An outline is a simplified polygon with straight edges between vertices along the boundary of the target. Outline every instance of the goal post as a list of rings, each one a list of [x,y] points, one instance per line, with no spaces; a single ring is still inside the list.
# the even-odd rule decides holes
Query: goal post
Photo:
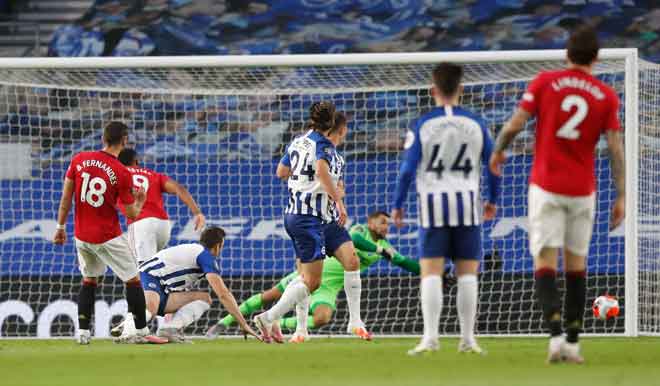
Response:
[[[285,186],[274,177],[274,169],[285,144],[304,128],[309,106],[315,100],[330,99],[349,117],[349,136],[340,150],[346,156],[347,205],[351,222],[364,222],[369,211],[388,208],[400,163],[403,137],[415,118],[431,108],[430,75],[434,64],[444,61],[461,63],[465,66],[463,104],[486,119],[494,136],[516,107],[529,81],[540,71],[564,67],[565,50],[429,53],[101,58],[36,58],[0,59],[0,151],[0,212],[0,336],[70,336],[75,328],[75,299],[80,278],[71,241],[63,248],[51,245],[62,178],[72,153],[99,148],[101,127],[112,119],[126,122],[131,129],[130,140],[147,166],[169,175],[187,187],[199,202],[210,223],[225,227],[228,237],[221,259],[221,270],[239,302],[276,284],[282,276],[294,269],[293,250],[281,222],[286,197]],[[625,227],[609,231],[607,223],[614,192],[610,179],[605,145],[599,143],[597,160],[598,194],[597,216],[589,259],[587,301],[607,292],[620,298],[625,315],[607,322],[594,320],[585,309],[585,333],[629,336],[660,333],[660,265],[653,225],[660,224],[660,204],[653,203],[660,185],[660,127],[660,66],[637,59],[637,49],[602,49],[594,73],[616,90],[622,100],[620,115],[625,131],[627,201]],[[532,262],[527,249],[526,189],[533,148],[533,124],[515,142],[507,164],[498,217],[484,226],[484,256],[480,278],[480,302],[476,333],[497,336],[521,336],[542,334],[542,322],[533,300]],[[362,313],[366,323],[377,335],[408,335],[422,333],[417,278],[382,261],[363,272]],[[125,312],[122,284],[107,274],[95,310],[95,336],[108,336],[110,322]],[[407,201],[408,226],[400,232],[390,228],[391,243],[403,254],[416,259],[416,206],[412,191]],[[186,207],[170,197],[165,203],[173,224],[171,245],[197,239]],[[440,332],[450,335],[458,333],[455,305],[456,289],[446,292]],[[347,319],[345,298],[340,292],[334,320],[316,334],[344,334]],[[198,336],[224,313],[215,302],[210,312],[189,331]],[[67,228],[70,239],[73,235],[71,217]]]
[[[639,138],[638,113],[639,99],[639,70],[637,52],[634,48],[631,53],[625,56],[625,101],[624,124],[626,166],[625,170],[626,174],[626,216],[624,220],[625,234],[625,290],[624,294],[626,299],[624,311],[625,323],[625,336],[638,336],[638,305],[639,301],[638,292],[638,256],[637,249],[639,244],[638,235],[638,200],[637,193],[630,188],[638,186],[638,172],[639,164],[638,160]]]

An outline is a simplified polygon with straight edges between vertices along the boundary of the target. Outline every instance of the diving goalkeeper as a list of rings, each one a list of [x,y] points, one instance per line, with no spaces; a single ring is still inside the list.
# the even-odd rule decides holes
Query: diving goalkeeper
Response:
[[[279,327],[296,331],[289,342],[302,343],[308,338],[306,325],[313,330],[329,323],[336,308],[336,297],[344,285],[344,271],[340,262],[332,257],[324,262],[320,287],[311,294],[310,310],[311,316],[300,315],[300,324],[297,316],[280,319]],[[381,211],[375,211],[368,216],[366,226],[359,224],[352,226],[349,232],[360,260],[360,272],[384,258],[407,271],[419,275],[420,267],[418,262],[400,255],[386,239],[390,223],[388,213]],[[239,306],[239,310],[244,316],[257,311],[266,305],[279,299],[287,286],[300,275],[295,270],[283,278],[272,288],[262,293],[253,295]],[[236,323],[235,317],[227,315],[207,331],[207,337],[216,338],[222,328],[227,328]]]

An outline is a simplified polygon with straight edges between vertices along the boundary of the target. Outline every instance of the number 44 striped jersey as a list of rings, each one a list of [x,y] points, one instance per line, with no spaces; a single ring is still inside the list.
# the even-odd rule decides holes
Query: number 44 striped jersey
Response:
[[[399,181],[395,195],[394,208],[402,208],[410,184],[415,176],[418,199],[419,226],[426,228],[449,226],[469,226],[481,224],[480,195],[481,163],[488,170],[487,165],[493,147],[493,143],[486,126],[480,118],[465,109],[455,106],[444,106],[435,108],[419,118],[413,129],[408,132],[405,144],[406,153],[400,169]],[[499,192],[500,179],[487,171],[488,187],[488,202],[495,203]]]

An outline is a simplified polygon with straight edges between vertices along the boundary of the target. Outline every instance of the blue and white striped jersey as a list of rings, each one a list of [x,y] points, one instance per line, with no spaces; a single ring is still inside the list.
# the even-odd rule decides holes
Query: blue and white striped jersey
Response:
[[[335,204],[324,190],[316,176],[316,161],[322,159],[328,162],[330,175],[335,185],[342,179],[345,165],[344,159],[337,151],[334,145],[320,133],[314,130],[310,130],[304,134],[294,139],[287,148],[280,162],[291,169],[291,175],[288,180],[289,201],[284,213],[291,214],[316,216],[327,223],[337,219],[337,214]]]
[[[153,257],[142,262],[139,266],[139,270],[149,274],[160,279],[161,285],[163,285],[166,293],[187,290],[191,288],[208,273],[213,273],[220,274],[219,269],[219,265],[215,257],[205,248],[201,244],[192,243],[190,244],[183,244],[161,250]]]
[[[486,167],[492,151],[493,143],[486,126],[482,120],[472,113],[459,107],[445,106],[436,108],[419,118],[414,128],[407,133],[405,147],[407,151],[401,167],[398,186],[394,202],[394,208],[402,208],[409,186],[415,176],[418,198],[419,226],[426,228],[449,226],[464,226],[479,225],[481,221],[480,200],[480,183],[481,171],[478,164],[483,163]],[[499,193],[500,179],[488,172],[488,201],[494,203]]]

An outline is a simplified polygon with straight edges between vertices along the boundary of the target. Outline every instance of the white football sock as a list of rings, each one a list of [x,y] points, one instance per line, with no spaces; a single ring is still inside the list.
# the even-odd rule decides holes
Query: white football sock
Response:
[[[358,326],[362,324],[362,321],[360,313],[361,287],[360,270],[354,271],[344,271],[344,288],[347,300],[349,312],[349,326]]]
[[[458,277],[457,282],[457,308],[462,340],[465,343],[471,345],[475,343],[474,330],[477,309],[478,289],[478,285],[477,276],[473,274],[466,274]]]
[[[280,319],[294,307],[299,302],[310,295],[310,293],[307,287],[303,281],[297,281],[289,284],[276,304],[263,314],[267,322],[272,322]]]
[[[287,286],[293,285],[297,283],[303,283],[304,285],[304,282],[301,275],[300,274],[291,281],[289,283]]]
[[[429,342],[437,342],[439,331],[439,320],[442,309],[443,301],[442,278],[438,275],[430,275],[421,279],[420,290],[424,328],[424,333],[423,340]]]
[[[174,328],[179,329],[184,328],[198,320],[211,306],[206,302],[201,300],[196,300],[185,305],[178,310],[175,313],[170,321],[163,324],[163,328]]]
[[[296,313],[297,323],[296,332],[307,333],[308,329],[308,318],[311,296],[306,296],[305,298],[296,304]]]

